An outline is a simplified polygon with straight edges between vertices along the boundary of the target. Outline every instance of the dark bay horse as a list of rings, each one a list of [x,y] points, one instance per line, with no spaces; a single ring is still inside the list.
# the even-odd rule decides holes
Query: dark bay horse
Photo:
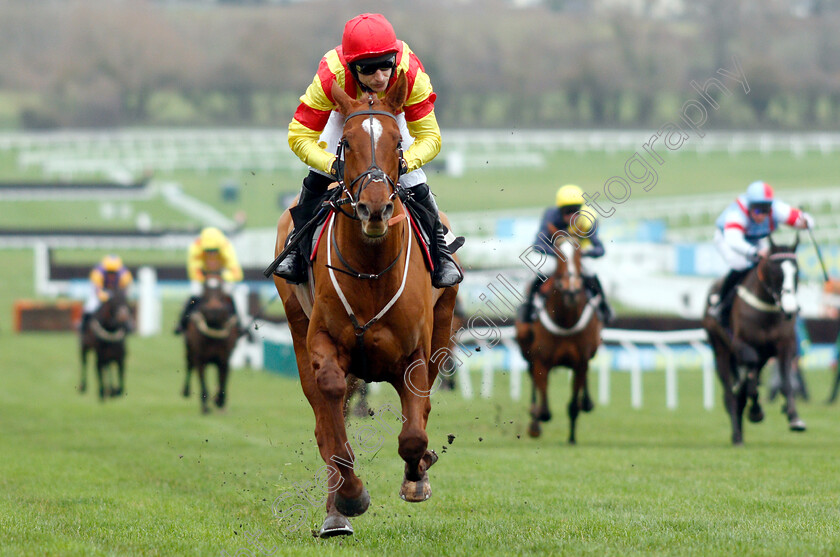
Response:
[[[78,390],[85,392],[87,385],[87,353],[92,350],[96,353],[96,366],[100,399],[104,400],[106,396],[113,397],[122,395],[124,391],[125,338],[132,327],[130,309],[123,290],[109,291],[109,298],[103,302],[88,322],[86,329],[81,331],[81,382]],[[109,370],[116,365],[118,376],[118,385],[114,385]]]
[[[354,533],[347,518],[363,514],[371,498],[353,466],[355,458],[347,432],[343,412],[348,392],[347,380],[350,374],[366,382],[389,382],[400,396],[402,427],[398,437],[398,453],[405,462],[404,477],[400,491],[401,498],[410,502],[426,501],[431,495],[428,470],[438,458],[428,447],[426,426],[431,407],[429,393],[447,349],[457,288],[433,289],[422,250],[412,232],[412,221],[401,200],[397,183],[401,164],[400,131],[394,115],[403,110],[408,86],[403,72],[382,100],[372,96],[355,101],[335,83],[331,92],[345,121],[342,141],[345,163],[340,198],[333,207],[312,265],[313,284],[293,286],[275,276],[274,281],[283,302],[291,331],[302,388],[315,414],[315,433],[320,453],[326,465],[327,515],[320,531],[322,537]],[[275,255],[279,254],[292,227],[288,210],[279,221]],[[357,450],[366,446],[362,440],[352,441]]]
[[[806,424],[798,415],[791,381],[793,361],[797,354],[797,342],[794,317],[798,311],[796,296],[798,281],[798,266],[795,252],[799,237],[793,246],[774,245],[771,240],[770,251],[745,277],[737,289],[731,312],[731,330],[724,330],[716,319],[709,315],[707,302],[703,325],[715,355],[717,373],[724,390],[724,407],[730,417],[732,428],[732,442],[736,445],[743,445],[743,412],[750,401],[748,419],[755,423],[762,421],[765,416],[758,400],[758,386],[760,382],[760,372],[770,358],[777,358],[790,430],[805,431]],[[710,288],[709,297],[718,292],[721,283],[720,279]]]
[[[557,267],[553,274],[541,287],[548,292],[543,304],[539,295],[534,298],[539,312],[537,321],[526,323],[518,320],[515,325],[516,338],[524,358],[528,362],[532,383],[532,406],[530,412],[532,419],[528,432],[531,437],[539,437],[541,433],[540,422],[551,420],[547,393],[549,372],[553,367],[564,366],[572,369],[572,394],[567,408],[570,421],[569,444],[576,444],[575,427],[579,411],[590,412],[595,408],[589,393],[587,377],[589,362],[595,355],[600,345],[602,324],[595,309],[599,300],[589,299],[585,290],[581,273],[581,252],[579,244],[568,238],[558,243]]]
[[[190,316],[184,337],[186,346],[186,378],[182,393],[185,398],[190,396],[190,381],[193,368],[197,369],[201,392],[200,397],[201,409],[204,414],[210,411],[208,404],[208,392],[205,379],[205,370],[208,365],[215,365],[218,372],[218,390],[214,399],[215,406],[223,409],[226,399],[226,392],[229,370],[229,361],[239,336],[238,323],[231,299],[223,289],[223,282],[218,276],[210,275],[205,279],[202,296]]]

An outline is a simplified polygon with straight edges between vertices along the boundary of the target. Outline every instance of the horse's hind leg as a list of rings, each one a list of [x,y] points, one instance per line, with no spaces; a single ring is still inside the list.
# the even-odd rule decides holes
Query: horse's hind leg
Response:
[[[437,455],[428,449],[428,436],[424,428],[430,407],[429,393],[431,389],[428,370],[428,361],[423,350],[418,348],[409,358],[410,364],[407,368],[401,384],[395,385],[401,400],[403,426],[398,438],[399,446],[398,452],[405,463],[404,479],[400,491],[400,497],[407,502],[423,502],[431,496],[431,488],[427,470],[437,461]]]
[[[840,395],[840,358],[838,358],[835,371],[834,380],[830,395],[825,404],[833,404],[837,399],[839,393]]]
[[[118,386],[112,390],[111,396],[121,396],[124,392],[124,357],[120,357],[116,362],[117,368],[117,372]]]

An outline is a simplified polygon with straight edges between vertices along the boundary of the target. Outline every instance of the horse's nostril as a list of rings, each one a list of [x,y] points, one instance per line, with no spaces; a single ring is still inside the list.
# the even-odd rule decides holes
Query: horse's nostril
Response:
[[[369,208],[365,203],[361,202],[357,203],[356,209],[360,217],[365,218],[369,217],[370,213],[370,209]]]

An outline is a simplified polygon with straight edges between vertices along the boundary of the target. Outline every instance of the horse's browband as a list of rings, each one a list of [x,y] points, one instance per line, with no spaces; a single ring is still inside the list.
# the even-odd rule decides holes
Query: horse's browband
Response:
[[[794,253],[775,253],[777,254],[772,254],[768,256],[768,259],[772,260],[785,259],[796,259],[796,254]]]
[[[387,116],[396,121],[396,116],[391,113],[386,111],[372,110],[364,110],[360,111],[354,112],[345,117],[345,122],[350,119],[357,116],[370,115],[374,115]]]

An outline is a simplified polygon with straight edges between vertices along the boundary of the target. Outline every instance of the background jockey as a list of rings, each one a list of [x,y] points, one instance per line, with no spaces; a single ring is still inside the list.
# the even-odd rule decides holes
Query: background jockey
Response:
[[[723,282],[717,298],[713,298],[708,313],[719,321],[723,327],[729,327],[729,313],[734,297],[735,287],[768,251],[763,242],[781,223],[799,229],[812,228],[815,222],[810,215],[779,200],[774,198],[774,192],[770,185],[759,180],[749,185],[745,194],[741,195],[723,211],[716,221],[715,245],[730,269]]]
[[[418,209],[413,212],[429,235],[435,267],[431,283],[439,288],[455,285],[463,279],[459,266],[452,258],[439,217],[438,208],[427,184],[426,176],[421,167],[433,159],[441,149],[441,136],[434,112],[435,93],[422,64],[406,43],[397,40],[393,27],[383,15],[367,13],[354,17],[345,24],[341,45],[327,52],[320,61],[316,76],[305,92],[290,124],[288,138],[291,149],[309,168],[309,175],[304,179],[297,207],[291,210],[296,231],[314,216],[329,185],[342,176],[341,162],[335,153],[343,132],[343,118],[336,108],[331,91],[334,81],[355,100],[372,92],[381,98],[395,82],[400,72],[404,72],[408,80],[408,92],[404,110],[397,117],[401,130],[406,168],[399,180],[400,185],[411,190],[409,201]],[[307,281],[307,267],[299,249],[295,247],[281,263],[274,273],[290,282],[297,284]]]
[[[106,302],[115,291],[120,290],[126,293],[129,288],[133,283],[133,277],[130,271],[124,265],[120,257],[116,255],[107,255],[90,271],[89,278],[91,286],[90,293],[84,305],[80,330],[84,332],[92,315],[98,310],[102,303]]]
[[[564,185],[556,192],[556,206],[546,209],[534,245],[536,249],[549,256],[556,257],[557,253],[550,243],[552,236],[550,226],[567,233],[579,242],[582,257],[600,258],[605,254],[605,249],[597,234],[596,218],[593,212],[583,207],[584,201],[582,189],[575,185]],[[590,297],[601,296],[598,308],[603,323],[607,324],[612,320],[613,314],[597,275],[588,271],[582,260],[581,275]],[[521,318],[524,322],[531,322],[533,310],[533,298],[543,280],[538,276],[530,286]],[[580,218],[575,217],[579,214]]]
[[[178,335],[185,330],[190,314],[199,300],[203,289],[206,274],[218,274],[229,289],[232,284],[243,280],[243,272],[232,244],[222,231],[214,227],[207,227],[202,230],[199,236],[190,246],[188,251],[187,268],[188,278],[190,282],[191,297],[187,301],[183,309],[177,326],[174,332]],[[237,313],[231,296],[231,311]]]

